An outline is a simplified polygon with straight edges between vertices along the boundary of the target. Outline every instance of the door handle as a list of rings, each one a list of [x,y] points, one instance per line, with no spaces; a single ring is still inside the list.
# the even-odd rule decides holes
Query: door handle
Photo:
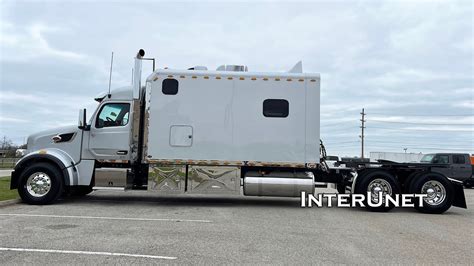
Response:
[[[117,151],[116,154],[119,155],[125,155],[129,152],[125,150],[119,150],[121,151]]]

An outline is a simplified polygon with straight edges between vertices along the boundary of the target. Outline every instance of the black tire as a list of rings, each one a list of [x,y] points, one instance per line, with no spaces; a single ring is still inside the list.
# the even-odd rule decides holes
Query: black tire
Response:
[[[63,190],[63,176],[61,172],[55,165],[48,163],[36,163],[26,168],[21,174],[19,181],[18,191],[20,196],[23,201],[29,204],[39,205],[48,204],[54,201],[62,194]],[[36,196],[33,195],[34,192],[29,192],[27,185],[28,179],[37,172],[40,176],[46,176],[50,181],[49,190],[42,195],[40,195],[41,193]],[[40,173],[46,174],[42,175]]]
[[[413,182],[417,180],[420,175],[427,173],[425,172],[414,172],[410,174],[405,181],[402,187],[403,187],[402,191],[405,193],[411,194],[415,193],[411,191],[411,189],[413,186]]]
[[[355,193],[360,194],[364,194],[366,198],[364,201],[364,204],[368,210],[372,211],[381,212],[385,212],[390,210],[396,207],[391,203],[387,206],[385,206],[385,203],[378,207],[369,206],[367,196],[367,192],[369,191],[369,187],[373,181],[377,179],[384,180],[385,185],[391,190],[390,196],[394,197],[398,194],[400,194],[400,187],[398,182],[395,177],[388,172],[381,170],[376,171],[372,171],[364,175],[357,177],[357,181],[355,188]]]
[[[337,183],[336,186],[336,188],[339,194],[345,194],[346,192],[346,186],[342,183]]]
[[[410,189],[411,193],[420,194],[426,194],[428,193],[423,193],[422,189],[425,184],[429,187],[427,182],[433,181],[433,183],[443,189],[444,189],[444,193],[441,191],[440,193],[445,194],[444,198],[438,200],[439,202],[435,200],[431,203],[425,200],[423,202],[423,206],[419,206],[417,201],[415,201],[415,208],[419,211],[424,213],[439,214],[443,213],[448,210],[451,206],[454,200],[454,189],[450,181],[444,176],[438,173],[428,172],[420,176],[412,183],[412,187]]]

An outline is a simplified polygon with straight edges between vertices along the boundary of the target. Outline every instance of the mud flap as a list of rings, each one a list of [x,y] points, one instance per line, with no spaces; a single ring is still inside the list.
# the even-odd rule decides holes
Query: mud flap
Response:
[[[454,198],[453,203],[452,205],[456,207],[465,208],[467,209],[467,206],[465,198],[464,189],[462,184],[463,183],[456,180],[451,180],[454,190]]]
[[[19,179],[18,175],[18,171],[13,170],[11,173],[10,188],[10,190],[17,189],[18,187],[18,179]]]

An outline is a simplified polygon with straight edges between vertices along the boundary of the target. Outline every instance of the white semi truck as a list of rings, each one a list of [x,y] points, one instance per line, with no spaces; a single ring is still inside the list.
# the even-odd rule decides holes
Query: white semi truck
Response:
[[[150,74],[142,87],[141,72],[145,51],[140,50],[135,58],[133,86],[113,90],[94,98],[100,104],[86,123],[86,109],[80,111],[78,125],[48,130],[29,136],[27,143],[27,154],[16,164],[11,181],[11,189],[17,189],[23,201],[32,204],[48,204],[65,194],[84,195],[96,189],[146,190],[164,194],[241,194],[248,196],[276,196],[299,197],[301,192],[314,193],[315,182],[336,183],[339,192],[362,193],[369,191],[393,195],[403,193],[427,193],[424,206],[416,206],[421,212],[442,213],[452,206],[466,207],[462,185],[438,173],[430,172],[431,164],[395,164],[391,163],[365,164],[346,163],[346,167],[328,168],[324,161],[324,146],[320,145],[320,74],[303,73],[301,63],[286,73],[262,73],[248,72],[245,66],[225,65],[212,72],[201,66],[185,70],[159,69]],[[387,211],[393,207],[367,207],[372,210]]]

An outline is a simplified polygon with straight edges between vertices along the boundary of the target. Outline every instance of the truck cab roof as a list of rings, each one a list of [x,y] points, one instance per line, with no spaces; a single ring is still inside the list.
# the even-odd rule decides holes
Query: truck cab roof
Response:
[[[131,86],[124,86],[126,87],[122,87],[111,90],[110,95],[110,99],[115,100],[128,100],[132,99],[133,95],[133,91]],[[97,101],[97,102],[101,102],[107,97],[109,93],[107,92],[101,92],[93,99]]]

